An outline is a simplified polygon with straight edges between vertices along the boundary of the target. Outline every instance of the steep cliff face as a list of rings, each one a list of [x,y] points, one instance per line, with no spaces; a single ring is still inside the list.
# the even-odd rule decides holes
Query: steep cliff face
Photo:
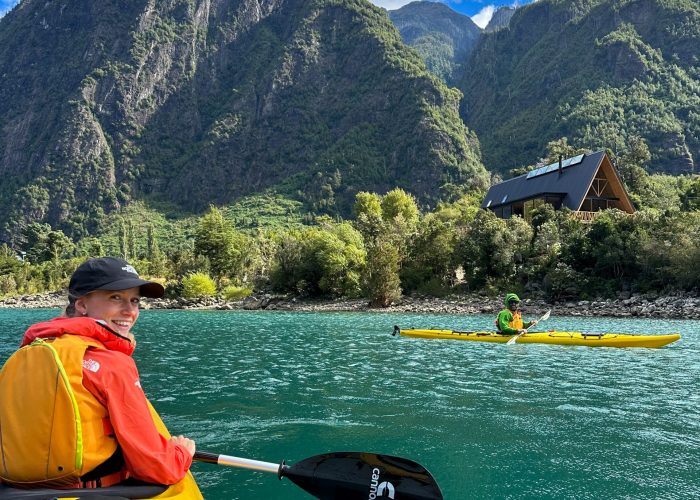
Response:
[[[311,208],[347,212],[357,190],[383,191],[398,185],[416,193],[427,204],[458,185],[483,184],[486,180],[476,137],[464,127],[458,115],[459,94],[430,76],[421,60],[405,47],[383,11],[359,0],[186,0],[117,2],[109,0],[67,2],[26,0],[0,21],[0,171],[5,180],[0,191],[0,237],[10,239],[24,223],[40,220],[62,227],[76,238],[92,230],[99,215],[131,200],[144,198],[165,200],[194,211],[213,203],[226,203],[246,194],[271,189],[304,199]]]
[[[402,38],[406,44],[416,49],[423,57],[429,70],[452,86],[461,79],[465,64],[469,57],[481,34],[481,29],[468,17],[454,11],[444,4],[428,1],[414,1],[396,10],[389,11],[389,17],[401,34]]]
[[[695,171],[700,151],[700,127],[695,110],[699,104],[700,66],[700,6],[691,0],[542,0],[516,11],[507,30],[484,35],[470,62],[472,70],[459,86],[465,94],[462,115],[468,125],[476,130],[482,142],[485,162],[489,168],[503,171],[524,164],[542,155],[547,142],[566,135],[573,144],[593,149],[608,148],[614,151],[624,150],[631,136],[643,137],[651,149],[653,170],[674,173]]]
[[[509,26],[510,20],[515,12],[516,8],[505,6],[497,9],[490,20],[484,31],[488,32],[492,32]]]

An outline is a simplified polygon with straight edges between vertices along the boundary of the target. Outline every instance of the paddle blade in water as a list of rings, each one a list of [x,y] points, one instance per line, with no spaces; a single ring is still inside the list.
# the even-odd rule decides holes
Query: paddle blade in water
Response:
[[[280,475],[285,476],[302,488],[319,499],[332,499],[363,500],[374,499],[417,500],[441,500],[443,497],[439,487],[430,473],[422,465],[407,459],[386,455],[358,452],[339,452],[319,455],[305,459],[290,466],[283,466]]]

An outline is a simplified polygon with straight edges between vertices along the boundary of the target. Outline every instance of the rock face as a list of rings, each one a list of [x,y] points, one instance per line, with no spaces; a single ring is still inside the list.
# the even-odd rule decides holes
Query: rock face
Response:
[[[466,63],[481,34],[481,29],[468,17],[458,13],[442,3],[427,1],[414,1],[396,10],[389,11],[389,17],[399,31],[404,42],[415,49],[423,56],[429,69],[449,85],[453,85],[460,80]]]
[[[48,222],[77,238],[91,231],[100,215],[135,199],[165,200],[194,211],[270,188],[299,196],[311,206],[320,200],[338,212],[348,211],[357,190],[385,191],[400,185],[427,202],[438,198],[444,185],[487,182],[476,137],[465,128],[458,115],[459,95],[431,77],[418,57],[404,46],[384,11],[359,0],[173,0],[165,2],[101,0],[64,2],[25,0],[0,20],[0,175],[0,239],[12,240],[23,224],[34,221]]]
[[[506,6],[497,9],[494,13],[491,19],[486,27],[483,31],[490,32],[497,31],[497,30],[508,27],[512,17],[515,12],[515,8]]]

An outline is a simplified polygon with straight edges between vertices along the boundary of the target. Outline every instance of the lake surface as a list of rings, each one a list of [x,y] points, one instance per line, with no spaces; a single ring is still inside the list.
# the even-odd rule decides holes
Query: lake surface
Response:
[[[625,349],[530,345],[505,345],[391,337],[392,325],[421,328],[488,329],[494,324],[491,315],[457,316],[422,314],[213,311],[143,311],[135,332],[139,341],[135,356],[144,388],[172,432],[195,438],[199,450],[273,462],[294,462],[316,454],[333,451],[365,451],[402,456],[417,461],[432,472],[447,499],[488,498],[591,498],[700,498],[700,325],[693,321],[669,320],[553,317],[540,325],[546,329],[658,333],[681,332],[683,339],[662,349]],[[274,475],[195,462],[192,469],[206,499],[303,499],[311,497],[288,480],[278,481]],[[0,362],[5,362],[29,324],[58,315],[58,310],[0,310]]]

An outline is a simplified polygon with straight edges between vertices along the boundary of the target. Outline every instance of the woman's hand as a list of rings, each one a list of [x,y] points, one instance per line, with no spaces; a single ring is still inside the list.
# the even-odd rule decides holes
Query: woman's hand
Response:
[[[170,442],[175,443],[173,444],[179,445],[185,448],[190,455],[193,456],[196,450],[196,446],[194,441],[181,435],[170,438]]]

